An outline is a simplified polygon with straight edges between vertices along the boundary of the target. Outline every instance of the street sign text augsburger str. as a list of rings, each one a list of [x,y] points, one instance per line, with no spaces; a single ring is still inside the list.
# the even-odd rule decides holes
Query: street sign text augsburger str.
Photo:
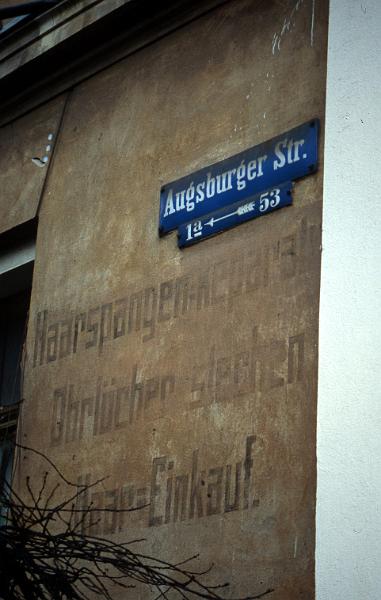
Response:
[[[189,224],[197,218],[214,212],[222,208],[246,199],[260,192],[277,186],[281,183],[295,180],[316,171],[318,158],[318,139],[319,121],[314,119],[276,137],[229,158],[209,166],[162,187],[160,198],[159,235],[163,235],[185,223]]]

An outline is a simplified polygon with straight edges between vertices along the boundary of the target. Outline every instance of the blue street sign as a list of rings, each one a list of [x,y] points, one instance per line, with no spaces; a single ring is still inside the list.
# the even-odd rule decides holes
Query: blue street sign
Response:
[[[292,204],[292,196],[291,192],[292,186],[292,182],[287,182],[246,199],[224,208],[186,224],[181,224],[178,229],[178,246],[181,248],[194,244],[227,229],[235,226],[249,220],[259,217],[278,209]]]
[[[316,171],[318,158],[318,140],[319,120],[314,119],[268,141],[244,151],[232,157],[209,166],[162,187],[160,197],[159,236],[177,228],[181,224],[210,213],[221,208],[243,200],[263,190],[268,189],[286,181],[292,181]]]

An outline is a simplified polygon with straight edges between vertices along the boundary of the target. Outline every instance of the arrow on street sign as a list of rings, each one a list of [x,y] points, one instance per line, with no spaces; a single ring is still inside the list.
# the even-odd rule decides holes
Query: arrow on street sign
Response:
[[[245,200],[223,208],[204,217],[185,224],[180,225],[178,229],[178,244],[180,248],[188,246],[247,221],[264,215],[284,207],[292,204],[292,182],[287,182],[268,189]]]

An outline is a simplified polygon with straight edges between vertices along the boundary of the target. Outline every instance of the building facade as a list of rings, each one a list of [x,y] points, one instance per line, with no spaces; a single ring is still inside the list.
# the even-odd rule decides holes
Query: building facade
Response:
[[[370,536],[378,547],[376,515],[371,505],[379,485],[374,466],[364,467],[370,448],[379,457],[376,429],[369,437],[368,417],[377,411],[367,389],[362,390],[362,420],[350,400],[357,387],[347,381],[367,363],[371,380],[375,377],[376,340],[368,310],[376,314],[376,304],[357,290],[376,283],[376,222],[380,209],[370,210],[376,194],[367,156],[376,92],[364,108],[358,91],[376,80],[379,10],[375,2],[329,2],[325,0],[172,2],[153,10],[145,1],[73,2],[66,0],[0,34],[1,129],[0,278],[2,310],[2,361],[3,477],[10,475],[12,436],[23,444],[41,451],[80,484],[108,477],[84,502],[117,510],[141,507],[136,513],[106,513],[90,532],[122,541],[144,536],[146,550],[174,561],[200,553],[203,565],[214,563],[216,580],[230,580],[232,598],[273,588],[273,600],[348,599],[378,599],[381,585],[368,569],[377,570],[377,554],[364,548]],[[292,204],[181,249],[174,230],[162,235],[163,214],[195,209],[198,188],[207,199],[234,180],[238,190],[265,172],[271,161],[270,141],[251,163],[242,153],[274,139],[276,157],[271,172],[303,162],[304,139],[295,136],[301,125],[315,129],[317,161],[292,180]],[[22,487],[26,474],[38,482],[43,468],[40,461],[23,453],[13,465],[14,484]],[[359,164],[368,175],[361,218],[351,191]],[[365,498],[374,525],[356,515],[365,497],[359,479],[369,488]],[[210,166],[240,156],[234,172],[223,166],[218,177]],[[170,184],[188,176],[183,191],[169,197]],[[356,467],[351,441],[365,453]],[[197,177],[205,168],[205,187],[197,188]],[[130,598],[146,598],[147,591],[134,590]],[[364,56],[366,75],[353,56]],[[366,305],[358,330],[352,325]],[[349,359],[356,340],[357,362]],[[364,32],[374,27],[372,43]],[[362,539],[357,554],[353,540]]]

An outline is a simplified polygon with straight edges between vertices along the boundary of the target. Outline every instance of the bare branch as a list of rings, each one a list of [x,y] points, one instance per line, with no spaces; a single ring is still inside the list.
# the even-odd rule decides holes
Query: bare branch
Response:
[[[139,552],[136,545],[144,540],[133,539],[129,542],[117,543],[110,539],[90,535],[94,515],[110,512],[130,512],[137,509],[102,509],[94,507],[91,503],[81,508],[76,508],[86,497],[89,490],[100,483],[103,479],[87,485],[76,485],[69,481],[51,460],[42,453],[18,444],[19,449],[36,454],[47,461],[61,481],[76,491],[61,501],[53,501],[61,483],[50,484],[49,472],[45,472],[38,492],[33,491],[29,478],[26,478],[26,501],[10,487],[6,487],[0,502],[8,514],[8,522],[0,528],[0,599],[8,600],[88,600],[95,595],[106,600],[112,600],[115,588],[130,589],[139,584],[157,592],[153,600],[191,599],[222,600],[222,592],[228,592],[228,583],[216,584],[209,583],[204,577],[211,575],[212,567],[202,570],[192,570],[191,565],[199,558],[198,554],[180,562],[174,563]],[[234,600],[255,600],[270,594],[273,590],[266,590],[261,593]]]

